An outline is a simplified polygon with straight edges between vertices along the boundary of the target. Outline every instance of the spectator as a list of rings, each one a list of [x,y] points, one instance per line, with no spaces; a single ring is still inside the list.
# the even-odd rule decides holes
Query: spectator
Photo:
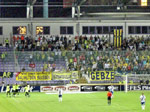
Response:
[[[24,44],[25,42],[24,37],[22,34],[21,39],[21,44],[25,45]]]
[[[5,45],[8,49],[9,47],[9,41],[7,37],[5,40]]]

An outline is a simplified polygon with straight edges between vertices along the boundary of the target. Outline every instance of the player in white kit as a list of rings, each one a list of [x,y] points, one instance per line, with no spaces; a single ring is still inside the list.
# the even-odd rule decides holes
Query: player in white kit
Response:
[[[141,104],[142,110],[145,110],[145,105],[146,97],[143,92],[142,95],[140,97]]]
[[[112,97],[113,99],[114,87],[115,86],[110,85],[112,86],[108,86],[109,91],[112,93],[111,99]]]
[[[59,89],[58,92],[59,102],[62,102],[62,89]]]

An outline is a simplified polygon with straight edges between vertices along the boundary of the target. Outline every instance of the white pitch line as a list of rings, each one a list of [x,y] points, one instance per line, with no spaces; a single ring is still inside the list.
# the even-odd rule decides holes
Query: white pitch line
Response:
[[[19,101],[15,98],[13,98],[14,101],[18,103],[20,103],[20,101]]]
[[[96,92],[66,92],[64,93],[62,94],[85,94],[94,93]],[[59,94],[57,93],[44,93],[47,94]]]

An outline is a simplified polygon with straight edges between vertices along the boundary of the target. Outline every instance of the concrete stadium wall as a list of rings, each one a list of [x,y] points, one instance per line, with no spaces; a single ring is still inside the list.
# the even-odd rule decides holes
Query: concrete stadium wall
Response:
[[[4,27],[3,28],[3,35],[0,35],[0,43],[3,43],[5,39],[6,38],[10,38],[10,34],[12,34],[12,30],[13,26],[26,26],[27,28],[27,35],[29,35],[30,34],[28,30],[29,25],[32,25],[32,34],[35,38],[36,34],[36,26],[50,26],[50,35],[60,35],[60,26],[73,26],[74,28],[74,34],[69,36],[69,35],[66,36],[70,37],[70,36],[72,37],[80,35],[82,35],[82,27],[85,26],[123,26],[123,32],[124,38],[127,37],[131,36],[131,35],[128,34],[128,26],[150,26],[150,20],[102,20],[96,19],[92,20],[84,20],[62,19],[35,19],[31,20],[27,19],[2,19],[4,20],[0,20],[0,26]],[[103,34],[98,36],[100,36],[100,37],[104,36],[104,37],[109,35],[110,34]],[[137,35],[137,34],[133,34],[132,36],[138,36]],[[146,36],[145,37],[150,34],[146,34],[142,36]],[[86,36],[92,36],[90,35],[92,34],[88,35]],[[113,35],[111,35],[109,36],[113,37]],[[96,34],[92,35],[95,36],[95,35]]]

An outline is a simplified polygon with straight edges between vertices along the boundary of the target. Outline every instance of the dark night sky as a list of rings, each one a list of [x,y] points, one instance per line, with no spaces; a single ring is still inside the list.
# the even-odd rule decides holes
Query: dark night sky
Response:
[[[26,18],[26,5],[28,0],[0,0],[0,5],[2,5],[2,7],[0,7],[0,17],[3,18],[7,17],[8,18]],[[65,0],[49,0],[50,4],[49,2],[49,17],[71,17],[71,7],[67,8],[64,8],[63,5],[63,1]],[[33,13],[34,11],[34,17],[41,18],[43,17],[43,0],[37,0],[36,4],[35,2]],[[106,4],[104,5],[113,5],[109,3],[115,2],[115,4],[117,0],[86,0],[88,1],[84,4],[90,5],[88,4],[98,5],[98,4],[102,5]],[[20,7],[7,7],[7,5],[12,5],[10,4],[15,5],[24,5]],[[88,10],[87,12],[89,12],[89,10],[95,10],[92,8],[90,9],[86,7],[85,6],[85,10],[82,11],[84,11]],[[60,5],[62,6],[57,6],[57,7],[53,5]],[[96,8],[95,11],[97,10]],[[71,1],[73,0],[69,0]],[[4,6],[6,7],[3,7]]]
[[[25,18],[26,16],[26,5],[28,0],[0,0],[1,5],[25,5],[21,7],[1,7],[0,10],[1,10],[0,13],[0,17],[16,18]],[[49,2],[52,2],[48,4],[51,5],[62,5],[62,6],[56,7],[49,7],[49,17],[66,17],[71,16],[71,8],[63,8],[63,1],[64,0],[49,0]],[[34,7],[34,17],[38,17],[42,18],[43,16],[43,6],[42,8],[43,2],[42,4],[43,0],[37,0],[37,1]],[[36,5],[40,5],[41,6],[36,6]]]
[[[2,2],[27,2],[29,0],[0,0]],[[63,2],[63,0],[49,0],[49,2]],[[43,0],[37,0],[37,2],[43,2]]]

